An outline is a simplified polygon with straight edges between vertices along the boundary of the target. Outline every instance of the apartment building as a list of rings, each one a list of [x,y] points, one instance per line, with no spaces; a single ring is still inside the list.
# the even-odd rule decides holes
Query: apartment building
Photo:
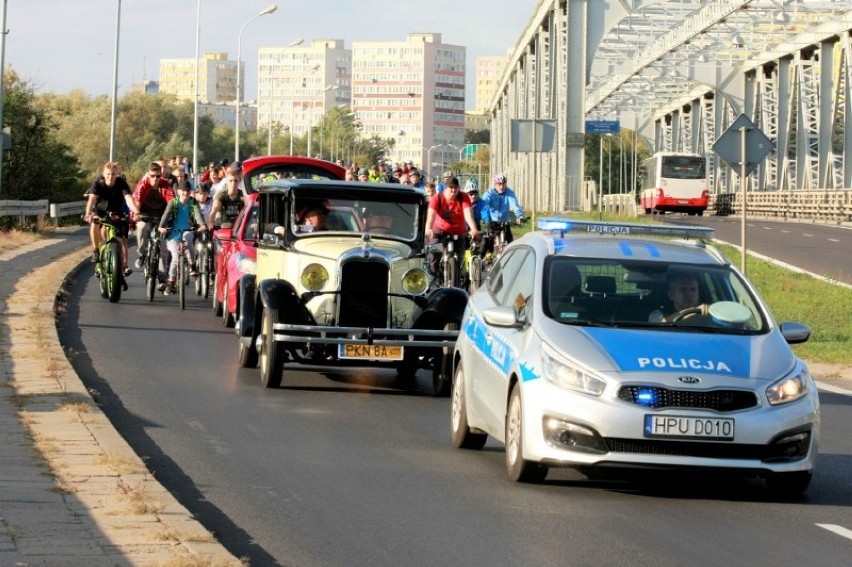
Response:
[[[377,136],[395,141],[390,157],[394,162],[412,161],[434,175],[447,161],[456,161],[464,145],[465,80],[466,76],[466,47],[444,44],[439,33],[408,33],[405,41],[391,42],[352,42],[351,108],[362,125],[361,132],[363,137]],[[456,159],[436,161],[439,154],[443,156],[448,153]]]
[[[237,69],[237,61],[228,60],[227,53],[206,53],[199,61],[199,101],[203,103],[222,103],[229,102],[233,104],[236,99]],[[161,59],[159,63],[159,92],[174,94],[180,100],[194,100],[196,75],[195,58],[172,58],[170,59]],[[241,90],[244,90],[244,83],[241,83]]]
[[[313,150],[314,144],[310,137],[311,128],[319,123],[323,115],[334,106],[348,106],[351,98],[351,50],[345,48],[343,39],[313,39],[309,45],[296,44],[283,47],[260,47],[258,54],[258,128],[265,129],[275,124],[291,131],[297,138],[308,134],[308,140]]]
[[[475,111],[482,113],[486,112],[491,101],[494,97],[505,69],[508,62],[508,57],[504,56],[486,56],[482,57],[477,57],[475,63]]]

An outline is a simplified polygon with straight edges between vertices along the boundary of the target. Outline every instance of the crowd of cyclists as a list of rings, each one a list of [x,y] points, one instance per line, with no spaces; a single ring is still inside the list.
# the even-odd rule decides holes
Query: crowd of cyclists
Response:
[[[159,236],[161,266],[159,272],[167,275],[158,290],[167,295],[175,292],[178,239],[184,240],[191,277],[197,277],[195,235],[205,233],[209,228],[232,224],[245,204],[241,164],[224,159],[210,163],[193,185],[192,170],[186,159],[177,156],[171,160],[160,158],[150,163],[145,174],[132,190],[114,162],[108,162],[85,194],[86,204],[85,220],[90,223],[90,239],[92,247],[92,262],[97,262],[102,237],[98,221],[107,214],[113,218],[123,255],[123,272],[125,277],[134,273],[129,264],[128,238],[132,228],[135,232],[137,247],[136,269],[142,268],[146,261],[144,254],[150,238]],[[423,191],[427,211],[425,237],[430,249],[438,249],[447,235],[455,237],[461,257],[473,242],[480,241],[475,252],[482,258],[493,255],[493,235],[501,230],[506,243],[512,240],[510,225],[524,223],[524,212],[515,193],[508,185],[504,174],[496,174],[491,185],[481,196],[476,179],[470,177],[461,188],[458,178],[450,171],[445,172],[438,184],[424,180],[419,170],[410,162],[406,164],[381,164],[368,168],[351,165],[346,169],[346,179],[356,182],[398,183],[412,186]],[[432,253],[428,259],[427,267],[441,286],[440,254]]]

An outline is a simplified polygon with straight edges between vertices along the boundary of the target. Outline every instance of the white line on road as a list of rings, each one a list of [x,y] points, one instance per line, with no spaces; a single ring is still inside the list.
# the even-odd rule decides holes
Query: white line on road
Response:
[[[825,391],[838,394],[852,396],[852,391],[836,386],[819,381],[815,381],[819,390]]]
[[[788,234],[792,232],[790,230],[782,229],[781,232],[784,233]]]
[[[813,235],[809,233],[803,233],[803,236],[806,237],[813,237]]]
[[[827,240],[831,242],[836,242],[836,243],[840,242],[840,240],[832,238],[828,238]]]
[[[817,526],[849,539],[852,540],[852,530],[837,525],[831,524],[814,524]]]

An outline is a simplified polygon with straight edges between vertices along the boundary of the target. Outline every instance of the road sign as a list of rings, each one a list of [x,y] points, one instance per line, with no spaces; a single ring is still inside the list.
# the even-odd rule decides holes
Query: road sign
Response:
[[[745,176],[750,175],[758,165],[767,157],[774,147],[772,141],[744,114],[740,114],[730,126],[717,140],[713,145],[713,150],[739,175],[742,171],[742,155],[743,133],[745,133]]]
[[[587,120],[585,123],[585,132],[588,134],[615,134],[620,132],[620,123],[616,120]]]
[[[510,124],[511,130],[510,150],[513,152],[553,152],[555,147],[556,120],[524,119],[512,119]],[[535,132],[535,140],[533,140],[533,132]]]

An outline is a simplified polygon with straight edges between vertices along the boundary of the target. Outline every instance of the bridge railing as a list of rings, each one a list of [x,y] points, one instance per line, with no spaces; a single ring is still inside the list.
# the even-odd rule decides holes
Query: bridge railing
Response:
[[[747,214],[764,217],[784,219],[807,220],[822,222],[852,222],[852,190],[825,190],[823,191],[792,191],[752,192],[748,193]],[[718,214],[736,214],[742,210],[742,199],[740,193],[724,193],[711,196],[709,210]]]
[[[82,201],[63,203],[55,203],[51,204],[47,199],[30,201],[22,200],[0,200],[0,217],[7,217],[9,216],[18,217],[19,224],[24,225],[27,217],[41,217],[49,214],[54,220],[54,224],[58,225],[62,217],[69,216],[80,215],[85,212],[86,201]]]

